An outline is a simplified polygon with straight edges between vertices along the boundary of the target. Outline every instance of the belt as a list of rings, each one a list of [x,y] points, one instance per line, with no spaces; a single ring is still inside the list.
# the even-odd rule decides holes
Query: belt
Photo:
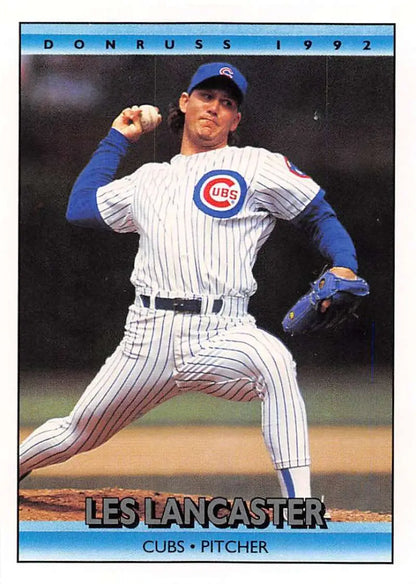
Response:
[[[160,297],[155,297],[154,302],[155,309],[164,310],[171,310],[176,312],[193,313],[201,313],[202,305],[202,301],[198,299],[164,298]],[[213,301],[211,313],[219,313],[223,305],[223,299],[217,299]],[[145,295],[140,295],[140,297],[144,307],[149,308],[150,304],[150,297]]]

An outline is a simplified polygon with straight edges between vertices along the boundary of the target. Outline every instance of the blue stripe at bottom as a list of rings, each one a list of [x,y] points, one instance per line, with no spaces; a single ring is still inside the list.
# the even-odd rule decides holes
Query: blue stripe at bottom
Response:
[[[81,523],[60,522],[45,526],[45,522],[25,522],[21,527],[19,538],[19,561],[34,561],[155,562],[318,562],[343,562],[388,563],[392,562],[392,539],[390,523],[374,523],[370,524],[338,523],[330,524],[327,530],[312,529],[306,530],[269,528],[252,530],[244,528],[222,530],[213,528],[173,529],[156,530],[141,526],[134,529],[90,529]]]

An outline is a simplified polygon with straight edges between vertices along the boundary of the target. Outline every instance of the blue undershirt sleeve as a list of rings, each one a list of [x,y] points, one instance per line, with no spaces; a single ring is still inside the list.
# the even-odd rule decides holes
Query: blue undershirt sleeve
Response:
[[[111,229],[104,221],[101,216],[97,205],[96,194],[98,188],[107,184],[114,180],[121,159],[126,155],[130,142],[119,132],[112,127],[108,134],[100,143],[87,165],[83,170],[76,181],[71,192],[66,213],[66,219],[72,224],[77,226],[104,229]]]
[[[324,198],[325,192],[322,189],[309,205],[291,222],[297,227],[306,232],[321,254],[331,262],[332,266],[337,266],[350,268],[353,272],[357,273],[358,265],[355,247],[349,235],[338,219],[334,210]]]

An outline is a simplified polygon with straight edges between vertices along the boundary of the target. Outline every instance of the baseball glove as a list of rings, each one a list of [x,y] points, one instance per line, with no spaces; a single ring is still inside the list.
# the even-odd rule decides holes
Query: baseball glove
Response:
[[[369,295],[369,285],[364,279],[360,278],[353,280],[340,277],[329,271],[325,271],[316,281],[312,283],[310,291],[299,299],[287,313],[282,322],[283,330],[291,335],[308,333],[318,330],[336,328],[354,313],[363,296]],[[330,304],[325,312],[321,312],[321,302],[326,299],[330,299]]]

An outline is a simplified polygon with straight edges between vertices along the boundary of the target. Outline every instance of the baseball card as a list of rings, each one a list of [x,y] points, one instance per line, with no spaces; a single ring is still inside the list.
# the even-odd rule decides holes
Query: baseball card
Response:
[[[47,22],[19,22],[19,278],[18,383],[17,564],[133,564],[138,568],[172,569],[185,564],[199,574],[205,566],[230,564],[238,570],[283,564],[393,564],[393,502],[394,242],[395,208],[395,123],[396,27],[393,22],[355,23]]]

